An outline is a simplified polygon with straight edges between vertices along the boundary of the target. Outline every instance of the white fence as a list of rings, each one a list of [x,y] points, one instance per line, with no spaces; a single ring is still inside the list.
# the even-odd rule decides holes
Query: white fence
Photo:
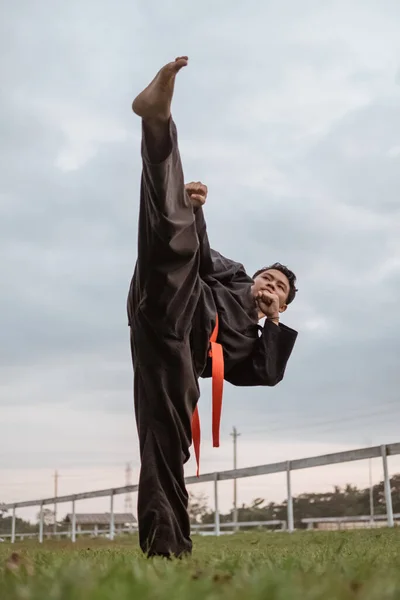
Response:
[[[287,493],[287,524],[286,531],[294,532],[293,501],[291,486],[291,471],[306,469],[314,467],[351,462],[382,457],[382,461],[387,523],[388,527],[394,527],[394,520],[388,464],[388,456],[400,455],[400,442],[391,444],[365,448],[301,459],[219,472],[190,477],[186,478],[186,485],[198,483],[214,482],[214,501],[215,519],[212,527],[215,535],[220,536],[221,530],[220,515],[218,501],[218,482],[277,473],[286,473]],[[115,536],[114,515],[114,499],[115,495],[137,492],[139,485],[130,485],[121,487],[43,499],[4,504],[2,508],[6,510],[12,510],[11,543],[15,542],[16,536],[16,512],[18,508],[40,506],[39,535],[39,542],[43,542],[44,534],[44,521],[43,506],[68,502],[72,502],[72,518],[71,539],[73,543],[77,540],[75,501],[101,497],[110,497],[110,515],[109,538],[113,540]],[[225,527],[229,524],[221,524]]]
[[[229,534],[235,532],[234,529],[247,528],[252,528],[273,527],[278,528],[272,531],[285,531],[287,526],[286,521],[280,520],[268,520],[266,521],[232,522],[221,523],[221,530],[225,528],[232,531],[219,532]],[[87,529],[77,531],[76,535],[88,536],[94,538],[100,537],[110,538],[111,530],[108,528],[99,530]],[[215,535],[214,524],[191,524],[192,533],[203,535]],[[53,538],[72,537],[72,531],[45,531],[43,537],[49,539]],[[131,534],[138,531],[137,525],[130,527],[120,527],[114,530],[114,534]],[[30,533],[16,533],[14,541],[17,540],[31,539],[37,537],[37,533],[28,532]],[[12,533],[8,534],[1,534],[0,540],[4,540],[12,539]]]
[[[307,526],[307,529],[314,529],[314,526],[329,525],[331,530],[354,529],[359,527],[368,528],[387,527],[387,515],[360,515],[362,516],[340,517],[329,517],[305,518],[301,519],[301,523]],[[283,520],[268,520],[266,521],[254,521],[224,522],[220,524],[221,529],[220,534],[233,534],[242,528],[252,528],[263,529],[272,532],[282,532],[287,530],[287,521]],[[204,536],[215,536],[215,524],[191,524],[192,533]],[[77,536],[87,536],[91,538],[110,538],[110,529],[106,528],[101,530],[87,529],[77,531]],[[73,531],[45,531],[44,538],[49,539],[54,538],[58,539],[64,537],[71,538]],[[115,530],[115,534],[132,534],[138,531],[137,525],[130,527],[121,527]],[[37,533],[28,532],[30,533],[16,533],[14,540],[32,539],[39,536]],[[12,533],[8,534],[1,534],[0,541],[7,541],[12,539]],[[400,524],[400,512],[393,515],[396,526]],[[275,529],[265,529],[271,527]]]

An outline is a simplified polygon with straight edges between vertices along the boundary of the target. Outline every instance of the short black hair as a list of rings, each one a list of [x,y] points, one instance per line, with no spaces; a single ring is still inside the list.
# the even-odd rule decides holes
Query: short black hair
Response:
[[[268,266],[260,269],[253,275],[253,279],[260,275],[266,271],[274,269],[279,271],[284,274],[287,278],[289,282],[289,290],[288,297],[286,303],[290,304],[294,299],[298,290],[296,287],[296,276],[293,271],[292,271],[286,266],[278,262]]]

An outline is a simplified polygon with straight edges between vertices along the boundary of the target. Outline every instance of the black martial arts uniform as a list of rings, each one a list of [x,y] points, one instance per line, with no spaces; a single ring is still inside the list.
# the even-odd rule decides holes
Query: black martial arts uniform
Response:
[[[298,333],[282,325],[277,326],[267,320],[260,336],[256,306],[251,293],[252,280],[241,265],[210,249],[202,208],[194,210],[184,187],[184,179],[177,141],[176,127],[171,118],[169,129],[171,150],[162,162],[152,165],[150,141],[143,127],[142,148],[143,164],[138,235],[138,257],[128,297],[128,316],[131,334],[131,347],[134,372],[134,388],[135,410],[140,444],[141,470],[139,483],[138,514],[140,546],[149,555],[182,555],[191,551],[190,524],[187,511],[188,497],[184,481],[184,464],[189,458],[189,448],[192,442],[192,416],[199,397],[199,377],[211,377],[209,342],[218,314],[219,326],[218,342],[223,346],[226,380],[237,386],[272,386],[281,381]]]

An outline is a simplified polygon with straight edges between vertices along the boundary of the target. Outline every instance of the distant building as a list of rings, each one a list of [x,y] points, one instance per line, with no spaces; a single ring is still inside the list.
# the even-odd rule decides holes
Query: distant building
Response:
[[[92,533],[96,535],[104,531],[109,531],[110,527],[110,513],[86,513],[88,514],[77,513],[75,516],[76,529],[77,533],[81,532]],[[114,513],[114,520],[115,534],[127,528],[131,530],[135,527],[137,522],[136,519],[132,513]],[[69,531],[72,527],[72,520],[73,516],[70,512],[66,517],[65,521],[69,524]]]
[[[387,521],[348,521],[344,522],[339,520],[337,522],[325,523],[316,523],[316,529],[321,530],[327,531],[344,530],[365,529],[378,528],[387,528]]]
[[[383,528],[387,527],[387,519],[386,515],[375,515],[372,521],[371,516],[361,515],[363,516],[330,517],[312,518],[302,519],[302,523],[307,525],[307,529],[313,529],[329,531],[336,530],[346,530],[372,528]],[[395,526],[400,526],[400,514],[395,513],[393,516]]]

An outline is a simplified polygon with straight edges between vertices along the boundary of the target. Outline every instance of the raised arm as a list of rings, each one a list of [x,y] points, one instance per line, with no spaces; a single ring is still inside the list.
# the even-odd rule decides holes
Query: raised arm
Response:
[[[185,189],[192,203],[195,219],[196,227],[199,243],[200,258],[199,273],[201,277],[205,277],[213,271],[213,265],[211,255],[211,250],[208,237],[206,223],[203,211],[203,207],[206,201],[208,193],[208,189],[206,185],[200,182],[191,182],[185,184]]]

